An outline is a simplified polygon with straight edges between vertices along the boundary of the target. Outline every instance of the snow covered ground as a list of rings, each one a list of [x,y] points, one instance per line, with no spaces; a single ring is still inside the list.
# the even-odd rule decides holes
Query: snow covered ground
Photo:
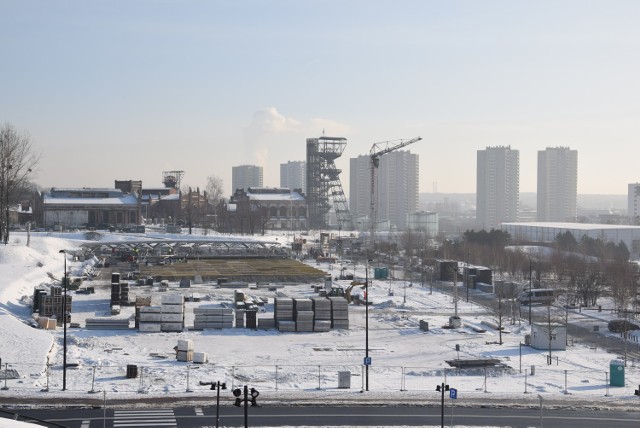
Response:
[[[625,387],[608,386],[609,362],[619,356],[575,343],[565,351],[553,351],[553,365],[546,365],[547,352],[519,346],[529,329],[525,320],[517,320],[503,335],[504,344],[498,345],[498,333],[482,323],[493,319],[485,308],[465,302],[463,291],[458,302],[458,312],[465,326],[459,329],[444,328],[455,311],[452,296],[426,286],[399,281],[373,281],[370,291],[369,328],[369,391],[364,393],[367,377],[362,363],[365,353],[365,306],[349,305],[350,329],[323,333],[281,333],[275,330],[226,329],[169,333],[141,333],[133,329],[125,331],[68,328],[67,391],[62,392],[62,329],[47,331],[29,326],[31,315],[26,296],[32,296],[34,286],[53,283],[50,276],[61,278],[64,270],[62,249],[75,250],[83,241],[83,233],[53,234],[32,234],[30,247],[25,247],[26,235],[13,233],[10,245],[0,247],[0,334],[2,369],[17,370],[20,379],[7,379],[8,390],[0,390],[0,398],[47,402],[48,398],[129,400],[170,397],[211,397],[213,391],[199,383],[222,381],[232,388],[246,384],[259,390],[262,399],[289,402],[323,399],[338,402],[370,400],[408,402],[438,401],[440,396],[434,387],[444,381],[458,391],[458,404],[474,401],[538,404],[539,396],[549,402],[581,403],[638,406],[634,391],[640,382],[640,368],[635,360],[627,362]],[[85,318],[109,316],[110,285],[95,282],[96,294],[73,294],[72,321],[84,326]],[[193,308],[205,304],[233,303],[233,290],[209,285],[195,285],[185,290],[172,283],[169,292],[201,295],[202,302],[187,302],[186,326],[193,325]],[[496,358],[506,366],[503,370],[457,371],[444,361],[459,358]],[[209,362],[204,364],[176,362],[174,349],[179,339],[193,339],[196,351],[209,353]],[[312,284],[285,285],[280,291],[290,297],[316,297]],[[273,317],[273,292],[266,289],[246,289],[247,293],[268,298],[269,302],[257,317]],[[590,315],[585,321],[599,326],[603,345],[607,339],[606,323],[611,316],[603,312]],[[130,295],[151,296],[154,304],[159,304],[158,289],[150,286],[131,286]],[[338,389],[339,372],[351,372],[350,389]],[[74,274],[80,273],[88,263],[68,261],[68,269]],[[314,266],[338,276],[341,265],[319,265],[313,262]],[[126,379],[127,365],[137,365],[139,377]],[[345,265],[359,277],[365,277],[364,266]],[[110,241],[130,239],[126,235],[112,234],[103,238]],[[132,317],[134,308],[124,307],[118,318]],[[427,321],[430,327],[428,333],[419,329],[420,320]],[[285,244],[288,237],[283,235],[278,239]]]

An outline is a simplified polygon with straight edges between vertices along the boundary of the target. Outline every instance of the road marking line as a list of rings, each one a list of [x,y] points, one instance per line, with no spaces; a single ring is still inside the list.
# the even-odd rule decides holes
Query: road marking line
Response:
[[[198,416],[204,416],[204,414],[202,408],[195,408],[195,414]]]

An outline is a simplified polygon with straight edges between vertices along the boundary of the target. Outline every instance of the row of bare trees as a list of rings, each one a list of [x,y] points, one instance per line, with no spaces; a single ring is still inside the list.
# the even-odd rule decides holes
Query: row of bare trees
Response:
[[[19,198],[24,188],[30,187],[29,180],[39,161],[39,156],[34,150],[29,135],[25,132],[18,132],[13,125],[6,123],[0,129],[0,237],[6,246],[8,242],[10,231],[10,207],[19,202]]]

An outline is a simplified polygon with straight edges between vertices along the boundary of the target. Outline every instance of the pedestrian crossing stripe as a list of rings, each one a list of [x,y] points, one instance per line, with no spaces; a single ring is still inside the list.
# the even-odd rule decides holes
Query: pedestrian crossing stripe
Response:
[[[116,410],[114,413],[114,427],[120,428],[123,427],[177,427],[177,422],[173,410]]]

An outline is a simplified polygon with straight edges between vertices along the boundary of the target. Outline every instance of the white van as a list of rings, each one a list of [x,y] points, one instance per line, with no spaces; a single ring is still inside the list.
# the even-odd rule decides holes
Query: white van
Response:
[[[533,289],[530,291],[527,290],[522,292],[518,298],[519,302],[524,305],[535,304],[552,304],[556,299],[557,295],[557,291],[554,289]]]

